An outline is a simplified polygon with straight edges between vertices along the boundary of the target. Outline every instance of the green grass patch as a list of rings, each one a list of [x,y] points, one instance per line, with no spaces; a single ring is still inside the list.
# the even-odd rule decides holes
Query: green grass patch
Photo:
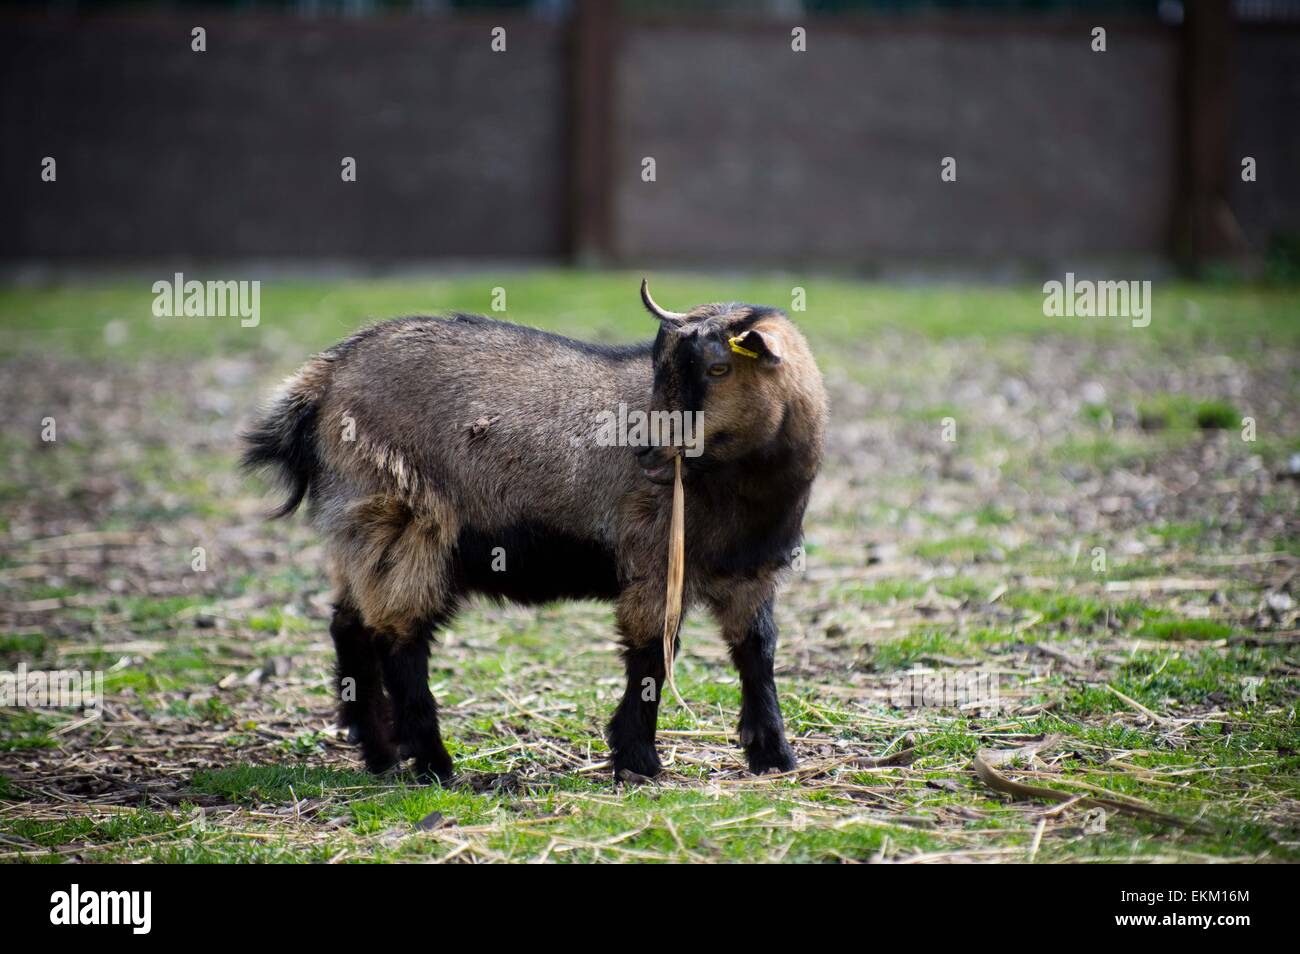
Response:
[[[56,821],[49,821],[15,818],[6,822],[11,835],[29,842],[40,848],[66,848],[80,845],[87,846],[114,845],[128,840],[174,832],[185,822],[177,816],[144,810],[118,812],[102,817],[73,817]]]
[[[16,708],[0,709],[0,751],[20,751],[26,749],[53,748],[57,743],[50,733],[57,726],[57,722],[49,717],[34,711]]]
[[[1235,406],[1221,399],[1198,399],[1186,394],[1163,394],[1147,397],[1138,403],[1139,422],[1145,430],[1180,429],[1199,429],[1204,430],[1238,428],[1242,427],[1242,414]]]
[[[1300,695],[1300,677],[1273,674],[1270,654],[1264,649],[1229,645],[1226,649],[1202,648],[1135,653],[1120,666],[1113,682],[1114,687],[1157,713],[1176,712],[1189,708],[1210,705],[1242,710],[1254,705],[1293,701]],[[1083,715],[1124,711],[1128,705],[1100,684],[1079,686],[1065,699],[1064,710]]]
[[[339,795],[350,797],[359,792],[371,792],[383,786],[375,777],[365,773],[323,768],[288,765],[250,765],[244,764],[213,770],[203,770],[195,774],[191,787],[194,792],[219,796],[233,802],[251,805],[270,803],[291,802],[296,794],[298,799]]]
[[[1206,619],[1156,619],[1144,623],[1137,631],[1135,635],[1145,638],[1170,641],[1191,640],[1213,640],[1226,639],[1237,631],[1230,625],[1218,621]]]
[[[1041,615],[1040,625],[1052,626],[1057,625],[1072,629],[1092,629],[1112,621],[1126,627],[1137,620],[1158,618],[1164,615],[1164,610],[1150,606],[1139,600],[1110,600],[1100,596],[1088,596],[1075,594],[1020,590],[1008,592],[1002,599],[1003,603],[1012,607]]]
[[[649,337],[650,327],[638,298],[639,273],[545,269],[522,271],[488,270],[455,276],[331,280],[267,279],[261,284],[261,324],[251,329],[230,318],[154,318],[151,277],[90,285],[0,289],[0,321],[7,330],[0,352],[55,348],[128,360],[137,355],[227,353],[268,348],[304,354],[327,346],[371,319],[465,309],[599,340],[617,341]],[[1300,343],[1300,327],[1294,320],[1294,293],[1288,288],[1217,287],[1160,282],[1155,295],[1192,304],[1176,320],[1156,321],[1140,335],[1107,323],[1053,320],[1043,316],[1041,287],[900,287],[800,274],[779,277],[668,274],[654,276],[656,298],[679,310],[700,302],[739,300],[790,308],[795,286],[807,289],[807,310],[792,315],[811,334],[827,342],[856,346],[889,328],[934,339],[1066,336],[1102,341],[1118,337],[1129,347],[1212,344],[1228,353],[1250,354],[1261,336],[1277,347]],[[491,312],[494,287],[507,289],[508,311]],[[828,349],[821,357],[828,363],[853,364],[851,351],[841,357]],[[105,336],[110,322],[121,335]]]
[[[994,543],[986,538],[978,535],[959,535],[937,540],[919,542],[913,548],[914,555],[925,561],[963,564],[972,562],[978,558],[992,554],[995,549]]]
[[[41,633],[12,633],[0,635],[0,655],[22,657],[30,660],[43,654],[47,644],[46,636]]]
[[[349,807],[358,832],[362,834],[370,834],[397,827],[411,827],[434,812],[440,813],[447,823],[465,825],[489,822],[501,804],[500,797],[479,794],[462,788],[446,788],[436,785],[405,785],[369,798],[353,801]]]

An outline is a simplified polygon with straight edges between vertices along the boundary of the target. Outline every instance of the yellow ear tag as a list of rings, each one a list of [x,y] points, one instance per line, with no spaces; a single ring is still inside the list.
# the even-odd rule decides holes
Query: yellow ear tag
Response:
[[[742,340],[743,336],[737,336],[729,338],[728,343],[732,351],[738,354],[755,359],[759,358],[759,354],[756,352],[743,347],[738,343]]]

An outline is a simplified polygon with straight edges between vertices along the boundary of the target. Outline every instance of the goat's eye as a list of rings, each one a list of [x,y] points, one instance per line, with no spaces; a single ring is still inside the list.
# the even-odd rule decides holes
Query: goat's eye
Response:
[[[711,364],[707,372],[709,376],[716,377],[720,377],[726,375],[730,369],[729,365],[725,363]]]

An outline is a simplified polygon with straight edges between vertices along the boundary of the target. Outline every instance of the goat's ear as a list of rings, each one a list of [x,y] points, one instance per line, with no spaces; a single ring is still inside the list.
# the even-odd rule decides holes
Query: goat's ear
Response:
[[[765,366],[774,367],[782,363],[782,349],[781,342],[775,334],[752,328],[743,334],[730,340],[731,349],[739,354],[755,358]]]

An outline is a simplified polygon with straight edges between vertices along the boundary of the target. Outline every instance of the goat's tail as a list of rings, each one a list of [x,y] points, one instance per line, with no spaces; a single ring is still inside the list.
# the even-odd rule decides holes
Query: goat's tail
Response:
[[[241,463],[245,471],[270,471],[288,493],[287,500],[269,515],[271,519],[281,518],[294,512],[308,495],[319,472],[316,438],[319,405],[329,378],[331,361],[325,356],[318,356],[290,378],[242,436],[245,447]]]

